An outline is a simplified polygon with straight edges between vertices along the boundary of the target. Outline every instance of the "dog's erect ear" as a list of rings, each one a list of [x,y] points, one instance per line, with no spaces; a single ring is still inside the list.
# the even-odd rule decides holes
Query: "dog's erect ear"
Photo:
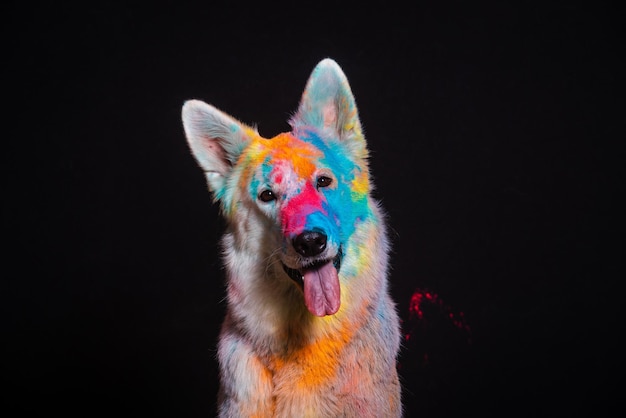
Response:
[[[254,129],[247,126],[210,105],[198,100],[188,100],[182,108],[182,118],[184,129],[189,145],[194,156],[206,175],[209,187],[213,193],[216,200],[221,198],[225,185],[225,180],[242,151],[250,139],[250,135],[254,133]]]
[[[296,114],[290,119],[290,124],[294,130],[299,127],[312,126],[323,132],[327,132],[343,141],[355,141],[356,148],[365,148],[365,142],[354,97],[345,74],[336,62],[330,58],[326,58],[318,63],[309,77]]]

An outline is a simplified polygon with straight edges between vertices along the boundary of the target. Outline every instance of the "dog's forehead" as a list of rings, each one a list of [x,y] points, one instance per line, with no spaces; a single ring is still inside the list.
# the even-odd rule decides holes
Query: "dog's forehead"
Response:
[[[259,137],[252,143],[247,152],[249,161],[257,163],[256,165],[291,167],[299,177],[305,178],[312,176],[317,168],[316,162],[324,156],[324,152],[312,143],[288,132],[282,133],[270,139]]]

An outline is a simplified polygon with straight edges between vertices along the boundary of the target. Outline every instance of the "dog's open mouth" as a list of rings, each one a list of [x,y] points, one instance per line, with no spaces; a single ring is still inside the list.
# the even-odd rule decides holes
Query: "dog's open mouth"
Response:
[[[340,287],[338,275],[341,265],[342,253],[341,248],[336,257],[331,260],[325,260],[319,261],[305,267],[300,270],[291,268],[283,264],[283,268],[288,275],[304,292],[305,303],[309,311],[313,314],[320,317],[334,314],[339,310],[340,304]]]

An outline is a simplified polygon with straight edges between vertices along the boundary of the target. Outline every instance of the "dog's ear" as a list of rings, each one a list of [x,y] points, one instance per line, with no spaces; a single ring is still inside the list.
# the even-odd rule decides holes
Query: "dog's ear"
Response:
[[[219,200],[223,193],[227,177],[242,151],[250,139],[250,135],[254,134],[254,129],[247,126],[212,106],[199,100],[188,100],[182,108],[182,121],[188,143],[195,158],[205,173],[210,190],[214,193],[214,199]]]
[[[290,124],[294,130],[300,127],[311,126],[323,132],[328,133],[330,138],[337,138],[342,141],[349,141],[352,148],[358,150],[365,151],[365,142],[354,97],[345,74],[336,62],[330,58],[326,58],[318,63],[309,77],[296,114],[290,119]]]

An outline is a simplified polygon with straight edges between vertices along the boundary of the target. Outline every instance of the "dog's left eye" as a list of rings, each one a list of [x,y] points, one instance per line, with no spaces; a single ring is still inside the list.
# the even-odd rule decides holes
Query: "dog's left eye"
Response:
[[[318,188],[327,187],[332,183],[332,178],[325,176],[320,176],[317,180],[317,186]]]
[[[259,200],[263,201],[264,202],[269,202],[276,199],[276,197],[274,193],[270,190],[263,190],[258,196]]]

